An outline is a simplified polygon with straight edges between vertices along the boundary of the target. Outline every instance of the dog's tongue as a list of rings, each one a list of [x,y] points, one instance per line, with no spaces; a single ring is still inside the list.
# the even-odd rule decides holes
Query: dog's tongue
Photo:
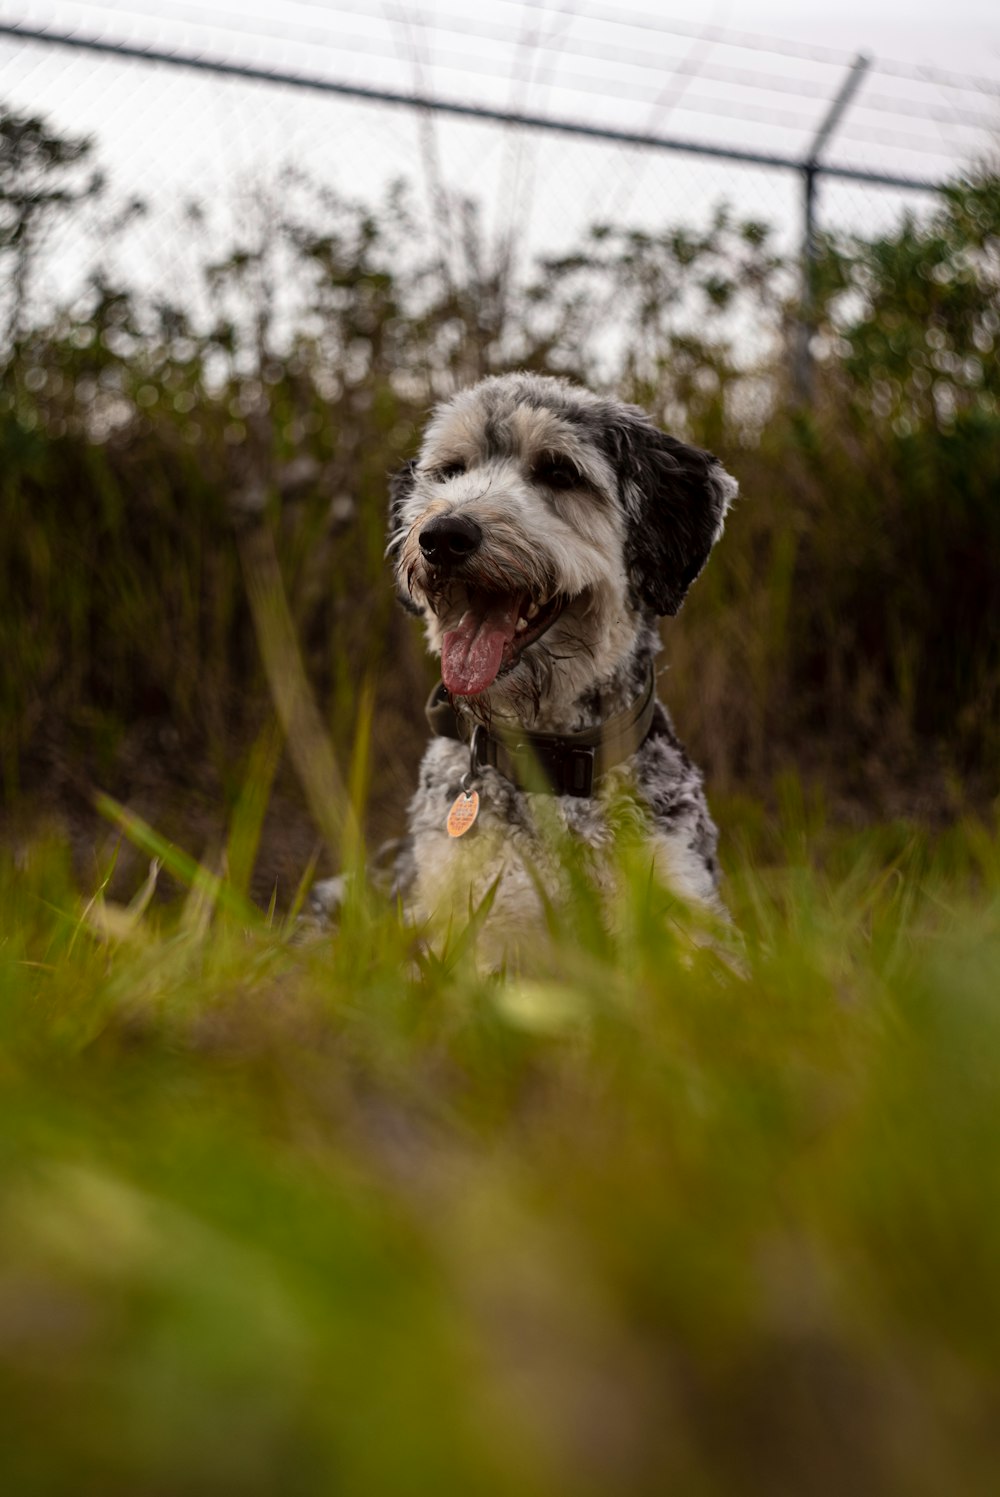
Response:
[[[441,658],[443,683],[450,693],[465,696],[478,695],[493,683],[500,669],[504,645],[514,638],[521,599],[515,595],[482,602],[467,609],[457,627],[444,635]]]

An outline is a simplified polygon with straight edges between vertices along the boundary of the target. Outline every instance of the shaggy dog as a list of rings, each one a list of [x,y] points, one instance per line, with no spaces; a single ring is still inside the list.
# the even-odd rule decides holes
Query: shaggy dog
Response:
[[[677,612],[717,538],[737,486],[713,456],[660,432],[643,411],[552,378],[519,373],[484,380],[436,409],[417,457],[391,480],[389,555],[402,604],[423,617],[429,648],[440,657],[442,680],[427,708],[432,730],[394,870],[394,888],[417,921],[439,922],[491,898],[488,922],[498,959],[540,930],[544,902],[565,892],[565,841],[581,850],[592,877],[613,886],[612,859],[606,857],[626,806],[659,878],[686,901],[720,914],[716,840],[699,773],[690,763],[655,692],[654,661],[660,647],[657,619]]]

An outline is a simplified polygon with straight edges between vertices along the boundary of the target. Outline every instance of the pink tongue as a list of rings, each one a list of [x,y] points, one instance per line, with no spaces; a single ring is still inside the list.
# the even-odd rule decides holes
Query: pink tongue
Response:
[[[504,645],[513,639],[521,602],[520,596],[500,598],[488,608],[467,610],[456,628],[445,633],[442,649],[442,678],[445,686],[450,693],[466,696],[478,695],[493,683],[500,669]]]

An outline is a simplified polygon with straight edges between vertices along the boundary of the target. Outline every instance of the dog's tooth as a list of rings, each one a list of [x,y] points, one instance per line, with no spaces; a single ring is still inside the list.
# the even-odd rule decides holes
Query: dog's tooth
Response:
[[[526,629],[527,625],[527,620],[523,617],[519,617],[516,626],[516,632],[520,632]]]
[[[530,619],[536,617],[539,611],[539,606],[536,602],[532,601],[527,610],[527,617]]]

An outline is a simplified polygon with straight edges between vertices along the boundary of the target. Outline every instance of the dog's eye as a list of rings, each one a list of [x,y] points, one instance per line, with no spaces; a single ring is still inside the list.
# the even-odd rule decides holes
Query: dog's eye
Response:
[[[463,460],[457,459],[435,468],[433,475],[438,481],[444,481],[467,472],[467,463]]]
[[[568,460],[560,458],[543,458],[535,465],[532,475],[534,480],[553,490],[562,491],[583,486],[585,481],[578,469]]]

